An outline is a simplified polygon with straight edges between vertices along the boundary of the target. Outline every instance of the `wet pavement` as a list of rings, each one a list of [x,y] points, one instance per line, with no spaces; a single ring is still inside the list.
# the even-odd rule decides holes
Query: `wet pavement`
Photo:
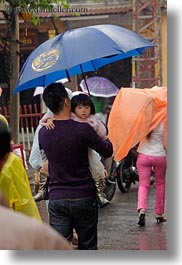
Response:
[[[121,193],[117,187],[114,197],[111,202],[111,204],[99,210],[98,235],[98,246],[99,250],[167,250],[167,223],[163,223],[157,224],[154,216],[153,211],[155,203],[155,185],[150,186],[149,195],[148,208],[146,216],[146,227],[141,227],[137,225],[138,215],[136,211],[138,183],[137,184],[133,184],[129,193]],[[37,203],[41,216],[43,221],[48,223],[48,218],[45,201],[42,201]],[[28,173],[32,189],[33,191],[33,171],[28,169],[27,173]]]

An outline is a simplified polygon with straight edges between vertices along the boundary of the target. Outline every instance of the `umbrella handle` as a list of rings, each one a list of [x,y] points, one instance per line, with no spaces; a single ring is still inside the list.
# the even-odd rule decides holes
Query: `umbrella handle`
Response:
[[[85,75],[83,71],[82,65],[80,63],[80,66],[82,73],[83,78],[85,82],[86,87],[88,92],[88,94],[91,98],[91,95],[89,90],[88,85],[86,81]]]

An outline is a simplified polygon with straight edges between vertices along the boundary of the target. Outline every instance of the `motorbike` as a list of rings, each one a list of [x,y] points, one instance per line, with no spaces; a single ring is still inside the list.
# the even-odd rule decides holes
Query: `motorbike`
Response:
[[[109,179],[112,183],[116,183],[116,181],[119,188],[119,189],[122,193],[126,193],[130,191],[132,184],[137,184],[135,183],[139,181],[138,171],[137,170],[136,163],[138,154],[137,151],[137,145],[130,150],[125,158],[118,162],[112,161],[111,171],[110,174]],[[153,185],[155,181],[154,180],[154,172],[152,169],[150,180],[150,185]],[[112,187],[111,191],[109,192],[106,188],[106,192],[110,194],[105,196],[111,198],[112,198],[114,187]],[[112,184],[108,184],[108,186],[112,186],[114,185]],[[116,190],[116,185],[115,188]]]

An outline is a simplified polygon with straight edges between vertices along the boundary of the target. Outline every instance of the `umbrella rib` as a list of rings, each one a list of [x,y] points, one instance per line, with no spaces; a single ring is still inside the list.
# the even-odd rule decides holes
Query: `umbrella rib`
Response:
[[[68,70],[66,68],[65,72],[66,70],[66,75],[70,83],[71,81]]]
[[[97,69],[96,69],[94,64],[92,59],[91,62],[91,63],[95,71],[97,71]]]

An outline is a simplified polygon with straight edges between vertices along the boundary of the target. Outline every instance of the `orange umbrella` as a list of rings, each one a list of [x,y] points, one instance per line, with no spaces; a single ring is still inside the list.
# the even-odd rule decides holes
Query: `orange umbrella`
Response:
[[[164,135],[166,144],[167,132],[167,87],[155,87],[151,88],[147,88],[141,89],[137,88],[122,88],[117,95],[114,102],[110,113],[108,122],[109,138],[113,144],[114,152],[114,158],[116,162],[117,162],[124,158],[128,154],[129,150],[141,141],[151,131],[162,121],[166,122],[165,123],[165,131]]]

